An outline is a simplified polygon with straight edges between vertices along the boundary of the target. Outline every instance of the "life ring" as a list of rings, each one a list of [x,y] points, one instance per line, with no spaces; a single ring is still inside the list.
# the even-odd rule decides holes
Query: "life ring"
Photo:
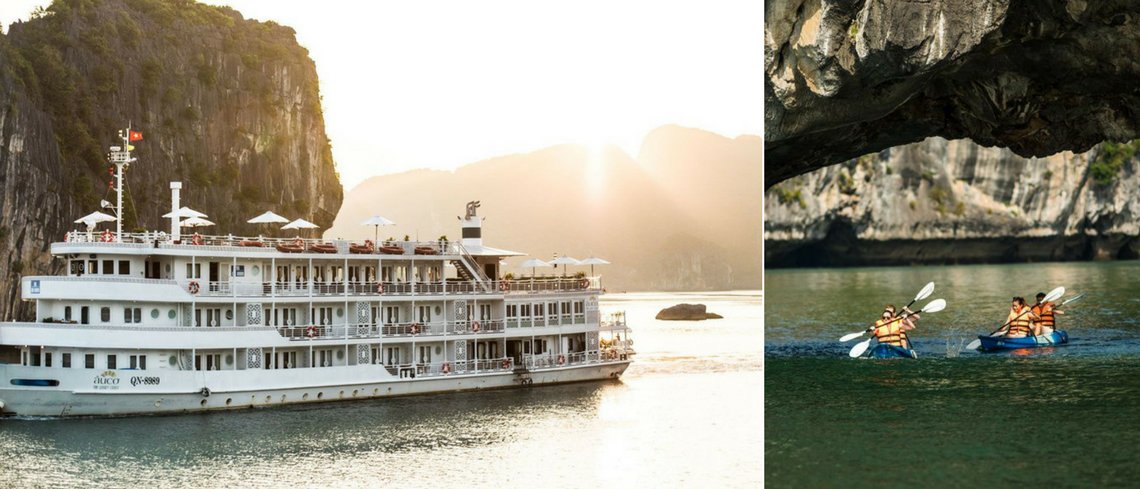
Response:
[[[188,286],[188,289],[191,294],[196,294],[200,291],[200,287],[197,281],[191,281]]]
[[[589,287],[589,280],[584,278],[580,280],[580,287],[584,289]]]
[[[560,366],[561,365],[565,364],[565,355],[561,354],[558,357],[557,362]]]
[[[202,236],[198,233],[194,233],[191,242],[195,245],[202,245],[204,241],[203,240]]]
[[[441,372],[444,374],[449,374],[451,370],[450,364],[446,362],[445,361],[442,365]]]
[[[476,333],[480,331],[480,323],[477,319],[476,321],[473,321],[471,327],[472,331]]]
[[[383,283],[378,283],[377,286],[377,293],[379,294],[383,294],[384,292],[384,287]]]
[[[112,242],[114,238],[114,237],[113,233],[109,230],[104,230],[101,234],[100,240],[103,242]]]
[[[503,359],[501,363],[502,367],[502,369],[508,369],[510,366],[510,360],[508,359]]]
[[[510,290],[510,286],[508,282],[502,281],[501,280],[499,287],[501,291],[505,292]]]
[[[410,334],[415,335],[419,333],[420,328],[418,323],[414,323],[410,325],[409,330]]]
[[[211,395],[211,391],[206,387],[204,387],[200,390],[200,394],[204,397],[208,397]]]
[[[294,243],[295,246],[302,247],[304,246],[304,240],[301,238],[296,238],[293,243]]]
[[[313,338],[317,336],[317,329],[315,325],[310,325],[306,328],[305,333],[306,337],[311,338]]]

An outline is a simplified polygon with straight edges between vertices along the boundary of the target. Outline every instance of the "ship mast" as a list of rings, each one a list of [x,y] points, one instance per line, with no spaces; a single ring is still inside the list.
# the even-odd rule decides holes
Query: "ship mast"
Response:
[[[137,160],[130,157],[130,151],[132,148],[129,141],[131,129],[129,123],[126,130],[120,130],[118,134],[122,139],[122,146],[110,146],[110,160],[116,167],[115,177],[116,203],[116,228],[115,241],[122,243],[123,201],[123,179],[125,167],[130,163]]]

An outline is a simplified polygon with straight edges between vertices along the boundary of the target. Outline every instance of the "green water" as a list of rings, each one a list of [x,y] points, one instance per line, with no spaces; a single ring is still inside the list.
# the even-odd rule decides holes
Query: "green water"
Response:
[[[767,487],[1024,487],[1037,484],[1050,487],[1137,487],[1140,483],[1140,421],[1140,277],[1140,262],[1108,263],[796,270],[769,271],[766,276],[765,349],[765,478]],[[1084,292],[1088,297],[1071,305],[1059,325],[1071,335],[1071,344],[1054,348],[989,354],[960,350],[966,342],[1001,325],[1012,295],[1029,296],[1065,285],[1068,297]],[[938,284],[931,298],[945,298],[950,305],[945,311],[924,316],[913,336],[920,358],[916,360],[852,360],[845,355],[856,342],[838,343],[840,335],[861,330],[889,302],[902,306],[929,280]]]

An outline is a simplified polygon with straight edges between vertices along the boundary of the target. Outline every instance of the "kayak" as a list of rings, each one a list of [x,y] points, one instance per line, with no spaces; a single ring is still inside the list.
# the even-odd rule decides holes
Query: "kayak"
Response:
[[[888,344],[879,344],[870,350],[869,357],[879,359],[894,358],[917,358],[917,354],[911,349]]]
[[[1001,336],[994,337],[985,335],[979,335],[978,338],[981,343],[979,350],[984,351],[994,351],[1014,349],[1031,348],[1063,344],[1068,342],[1068,334],[1064,331],[1055,331],[1046,335],[1021,337],[1017,338],[1009,338]]]

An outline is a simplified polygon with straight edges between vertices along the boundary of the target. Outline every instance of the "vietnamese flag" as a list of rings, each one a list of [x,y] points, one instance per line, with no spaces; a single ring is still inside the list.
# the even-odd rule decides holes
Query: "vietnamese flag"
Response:
[[[139,141],[143,139],[143,134],[139,131],[129,131],[129,140],[130,142]]]

